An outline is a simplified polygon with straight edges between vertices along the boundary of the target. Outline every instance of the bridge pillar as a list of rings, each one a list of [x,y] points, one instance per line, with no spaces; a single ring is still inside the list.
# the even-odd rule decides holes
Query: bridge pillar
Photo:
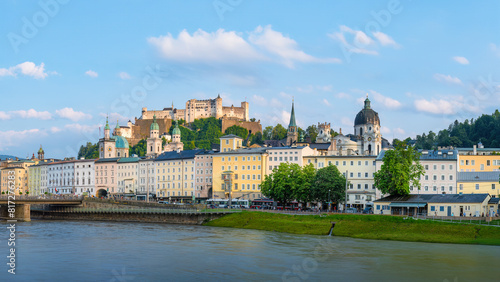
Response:
[[[7,205],[2,205],[0,208],[0,217],[4,219],[22,221],[31,221],[30,212],[30,204],[17,204],[15,207],[14,219],[9,216],[8,207]]]

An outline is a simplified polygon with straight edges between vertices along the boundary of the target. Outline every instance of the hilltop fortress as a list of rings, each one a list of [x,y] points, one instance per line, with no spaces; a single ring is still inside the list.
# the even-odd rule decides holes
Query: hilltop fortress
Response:
[[[159,126],[160,135],[167,133],[175,120],[179,120],[184,119],[186,123],[190,123],[197,119],[213,117],[222,121],[222,132],[233,125],[237,125],[247,129],[251,133],[262,132],[262,127],[259,121],[251,122],[249,116],[249,103],[245,101],[241,103],[241,107],[227,106],[222,106],[222,98],[218,94],[218,98],[202,100],[191,99],[187,101],[185,109],[175,109],[173,104],[169,107],[162,110],[149,110],[146,108],[142,108],[142,113],[140,117],[135,119],[134,124],[129,120],[126,126],[120,126],[116,128],[114,134],[125,137],[132,146],[136,144],[142,139],[148,138],[150,133],[150,127],[153,122],[154,116],[156,116],[156,121]]]

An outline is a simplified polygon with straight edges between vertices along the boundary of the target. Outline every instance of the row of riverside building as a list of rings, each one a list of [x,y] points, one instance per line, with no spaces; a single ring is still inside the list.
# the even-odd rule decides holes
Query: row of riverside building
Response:
[[[243,146],[244,140],[236,135],[227,135],[220,138],[220,147],[214,150],[183,150],[178,122],[172,132],[172,141],[162,147],[155,116],[151,125],[150,136],[147,140],[147,153],[145,157],[129,156],[127,138],[117,135],[112,136],[107,120],[103,138],[99,140],[99,159],[71,159],[63,160],[45,159],[43,149],[38,150],[38,158],[27,160],[1,160],[0,190],[4,194],[10,185],[8,175],[15,175],[16,194],[42,195],[47,193],[79,195],[108,196],[144,199],[147,197],[174,202],[202,202],[210,198],[224,199],[228,197],[254,200],[262,197],[260,186],[265,177],[281,163],[295,163],[301,166],[311,164],[318,169],[334,164],[349,179],[347,206],[362,209],[371,205],[376,213],[410,212],[420,212],[423,207],[438,215],[477,215],[498,210],[500,163],[500,148],[485,148],[480,144],[471,148],[440,148],[436,150],[421,150],[421,162],[425,169],[425,175],[420,179],[421,188],[410,187],[410,196],[403,199],[385,198],[374,185],[374,173],[381,168],[385,152],[390,149],[380,134],[380,121],[376,112],[371,109],[370,102],[367,97],[364,108],[356,115],[353,134],[330,136],[329,125],[321,127],[318,137],[322,142],[315,143],[305,142],[303,136],[299,136],[293,104],[287,136],[278,146]],[[433,204],[428,201],[438,201],[442,204]],[[457,205],[457,201],[467,203]]]

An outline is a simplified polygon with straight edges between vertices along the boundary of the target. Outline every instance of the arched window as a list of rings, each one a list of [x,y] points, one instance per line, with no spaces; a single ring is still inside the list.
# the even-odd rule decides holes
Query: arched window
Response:
[[[363,135],[363,128],[360,128],[360,135]]]

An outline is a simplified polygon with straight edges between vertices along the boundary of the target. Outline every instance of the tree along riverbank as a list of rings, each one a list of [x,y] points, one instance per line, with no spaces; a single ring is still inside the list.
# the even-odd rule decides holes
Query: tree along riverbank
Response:
[[[425,220],[418,220],[396,216],[335,214],[331,215],[291,215],[262,212],[246,212],[230,214],[204,224],[208,226],[240,228],[284,232],[296,234],[323,235],[328,235],[333,222],[336,222],[331,236],[339,236],[368,239],[444,243],[494,245],[500,245],[500,228],[479,225],[450,223]]]

